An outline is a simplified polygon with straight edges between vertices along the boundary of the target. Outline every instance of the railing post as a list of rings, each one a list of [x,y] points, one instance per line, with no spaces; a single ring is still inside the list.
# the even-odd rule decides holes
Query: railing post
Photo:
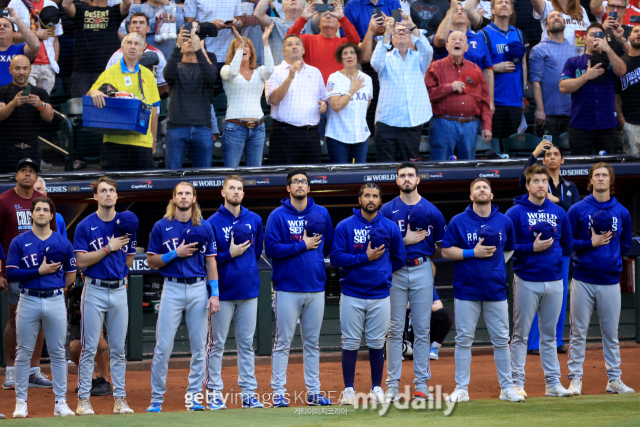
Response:
[[[127,344],[126,348],[127,360],[131,361],[136,360],[142,360],[143,350],[143,275],[130,275],[129,282],[127,290],[129,318],[127,337]]]

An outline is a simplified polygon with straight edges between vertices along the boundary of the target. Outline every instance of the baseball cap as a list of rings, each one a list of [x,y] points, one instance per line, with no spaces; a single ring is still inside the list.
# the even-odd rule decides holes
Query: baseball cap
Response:
[[[115,229],[117,237],[134,234],[137,230],[139,225],[139,221],[136,215],[132,212],[128,211],[120,212],[116,221],[116,225]]]
[[[408,218],[409,224],[412,230],[415,231],[427,230],[430,225],[428,218],[429,213],[425,206],[420,205],[416,205],[411,208]]]
[[[39,17],[40,22],[43,28],[51,28],[59,23],[60,21],[59,11],[57,7],[53,6],[48,6],[43,8],[40,12]]]
[[[591,218],[592,226],[596,234],[604,234],[613,230],[613,218],[611,214],[604,210],[600,210],[592,215]]]
[[[30,158],[22,158],[18,163],[16,170],[18,173],[23,165],[28,164],[32,166],[34,170],[38,173],[40,172],[40,168],[38,163],[34,160]]]
[[[191,228],[184,230],[181,236],[180,241],[184,240],[186,245],[194,243],[197,243],[196,249],[200,250],[204,247],[206,243],[208,238],[206,230],[203,226],[192,226]]]
[[[150,69],[150,68],[159,64],[159,57],[157,53],[149,50],[147,50],[141,55],[140,56],[138,60],[139,64],[140,65]]]
[[[383,226],[379,226],[371,230],[368,236],[371,243],[371,248],[374,249],[378,248],[384,244],[386,249],[389,247],[390,239],[390,235],[387,229]]]
[[[197,32],[196,32],[200,38],[204,41],[205,38],[210,37],[216,37],[218,33],[218,30],[215,24],[208,22],[204,22],[199,24]]]
[[[48,248],[47,246],[43,255],[47,258],[48,264],[63,262],[66,260],[66,255],[56,247],[48,246]]]
[[[555,238],[556,228],[551,224],[547,222],[538,222],[533,225],[532,229],[535,238],[539,234],[541,234],[540,239],[543,240],[547,240],[551,238]]]
[[[459,77],[459,81],[463,82],[465,84],[464,93],[468,93],[472,91],[476,87],[480,84],[483,76],[479,68],[475,67],[467,66],[462,72]]]
[[[507,44],[504,49],[505,59],[514,63],[515,64],[519,63],[523,58],[525,54],[526,49],[523,43],[519,41],[512,41]]]
[[[498,231],[493,228],[489,226],[485,226],[480,229],[479,233],[479,237],[484,239],[481,246],[493,246],[498,247],[501,241],[500,236]]]
[[[308,237],[314,237],[325,234],[325,221],[322,215],[315,213],[311,213],[305,216],[305,229]]]
[[[234,243],[237,245],[241,245],[252,239],[253,235],[251,229],[248,224],[243,224],[240,223],[233,225],[231,231],[233,238]]]

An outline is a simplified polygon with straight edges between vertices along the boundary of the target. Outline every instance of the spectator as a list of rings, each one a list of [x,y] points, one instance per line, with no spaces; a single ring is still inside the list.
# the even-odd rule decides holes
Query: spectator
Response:
[[[618,79],[626,73],[626,65],[611,49],[606,40],[595,37],[597,31],[604,32],[604,28],[599,24],[592,24],[587,29],[585,38],[586,48],[586,54],[568,59],[561,74],[560,88],[561,94],[571,94],[571,115],[569,131],[569,141],[573,155],[590,155],[594,147],[596,152],[603,150],[613,155],[617,150],[618,133],[616,129],[617,123],[615,112],[615,90]],[[594,98],[599,101],[594,103]]]
[[[418,30],[410,16],[402,14],[402,23],[397,23],[391,18],[386,18],[384,37],[378,37],[378,41],[371,60],[371,64],[378,74],[380,82],[379,98],[375,116],[377,161],[382,162],[406,161],[418,158],[422,127],[432,116],[431,106],[426,87],[422,83],[433,55],[433,49],[426,39],[424,30]],[[393,47],[391,43],[391,33],[393,33]]]
[[[191,34],[183,28],[178,36],[178,41],[164,71],[165,78],[170,88],[171,92],[169,107],[170,114],[168,119],[166,140],[167,147],[165,160],[167,169],[180,169],[189,150],[193,167],[206,168],[211,166],[213,144],[211,123],[212,119],[209,105],[213,97],[214,86],[216,78],[216,63],[211,63],[201,47],[201,41],[193,30]]]
[[[632,30],[633,26],[624,24],[623,23],[627,10],[627,0],[609,0],[603,10],[606,9],[607,14],[606,18],[601,14],[596,16],[598,21],[602,23],[608,43],[616,54],[621,57],[629,51],[629,45],[627,41]],[[617,13],[617,19],[614,19],[610,13]]]
[[[123,58],[100,75],[87,94],[92,97],[94,105],[98,108],[103,108],[105,104],[105,94],[99,90],[102,85],[107,84],[112,86],[118,91],[127,91],[147,103],[157,107],[161,104],[155,79],[152,72],[146,68],[139,66],[138,60],[142,53],[145,41],[138,33],[130,33],[122,40]],[[151,107],[151,117],[146,135],[122,135],[108,134],[104,136],[104,143],[101,162],[101,170],[105,171],[148,170],[153,169],[153,155],[156,149],[157,109]]]
[[[320,163],[321,157],[320,136],[318,132],[318,125],[321,115],[327,110],[326,89],[320,70],[304,63],[303,58],[305,51],[301,38],[297,35],[287,35],[284,40],[284,61],[275,67],[273,74],[266,84],[265,90],[267,102],[271,105],[271,114],[273,122],[270,138],[270,162],[275,165],[284,164],[309,164]]]
[[[67,232],[65,223],[64,219],[60,213],[56,211],[55,215],[55,219],[57,227],[58,232],[66,238],[67,238]],[[34,191],[41,193],[45,198],[47,195],[46,187],[46,183],[42,177],[38,177],[33,187]]]
[[[39,41],[37,37],[21,19],[14,9],[9,9],[11,15],[0,18],[0,86],[4,86],[12,82],[13,78],[9,70],[11,60],[17,55],[25,55],[30,61],[35,58],[40,48]],[[17,26],[19,32],[25,39],[27,43],[13,44],[14,36],[14,25]]]
[[[163,72],[166,65],[166,59],[163,53],[157,48],[144,41],[143,52],[148,55],[150,54],[152,59],[154,55],[158,58],[157,64],[150,67],[146,66],[153,72],[158,87],[158,91],[160,95],[168,93],[168,86],[164,78]],[[141,12],[135,12],[130,16],[129,33],[137,33],[142,37],[143,41],[150,29],[148,16]],[[122,59],[123,55],[122,48],[120,48],[112,55],[105,69],[107,69],[114,65]]]
[[[442,59],[449,55],[445,45],[451,32],[455,31],[459,31],[466,35],[467,41],[469,47],[464,54],[464,59],[473,62],[481,69],[487,83],[490,100],[491,113],[495,110],[494,101],[494,81],[493,66],[490,53],[484,38],[470,30],[470,22],[467,13],[462,4],[452,1],[450,9],[440,25],[436,34],[433,39],[434,55],[437,60]]]
[[[342,6],[339,0],[335,0],[331,3],[334,7],[334,12],[326,12],[321,14],[320,26],[321,34],[316,35],[300,34],[307,22],[318,13],[315,10],[315,3],[310,2],[304,10],[303,14],[289,30],[286,35],[300,35],[305,47],[304,61],[311,66],[318,68],[321,72],[326,85],[329,76],[340,70],[340,65],[333,60],[337,48],[344,43],[349,43],[358,44],[360,40],[357,32],[355,28],[344,15]],[[341,26],[347,37],[337,37],[336,34]]]
[[[625,62],[627,69],[626,75],[622,76],[616,90],[616,109],[618,124],[622,129],[624,137],[624,153],[631,155],[636,155],[640,154],[640,105],[637,103],[640,98],[640,81],[637,77],[640,73],[640,25],[633,28],[629,38],[630,50],[622,59]]]
[[[54,87],[56,75],[60,70],[57,61],[60,49],[58,37],[63,34],[63,29],[59,20],[57,4],[50,0],[43,0],[27,2],[20,0],[11,0],[8,6],[12,8],[20,15],[20,19],[25,23],[29,22],[31,29],[40,41],[40,48],[33,62],[29,81],[30,85],[43,88],[49,95]],[[20,43],[24,41],[24,35],[20,33],[14,37],[14,43]]]
[[[466,0],[459,3],[467,10],[472,10],[476,12],[480,19],[473,26],[474,29],[480,29],[485,27],[491,23],[492,19],[492,12],[491,1],[487,0]]]
[[[362,41],[369,28],[374,6],[375,7],[380,7],[381,12],[391,18],[393,10],[403,9],[406,15],[410,15],[410,5],[402,6],[398,0],[349,0],[344,7],[344,14],[356,29]]]
[[[526,68],[526,63],[523,59],[526,45],[521,31],[508,23],[513,13],[513,0],[492,0],[494,21],[481,31],[491,54],[494,74],[494,99],[495,109],[493,117],[493,137],[500,139],[506,138],[517,132],[522,119],[524,104],[524,91],[527,73]]]
[[[256,65],[259,66],[265,65],[263,53],[264,51],[264,46],[262,38],[263,31],[257,18],[254,14],[254,11],[257,6],[258,0],[242,0],[241,7],[242,21],[245,27],[240,30],[240,34],[244,37],[248,38],[252,43],[256,52]]]
[[[29,59],[23,55],[16,55],[11,62],[9,71],[13,77],[13,82],[0,88],[0,121],[2,125],[2,132],[0,132],[0,143],[3,159],[0,168],[0,173],[7,173],[13,169],[9,166],[16,163],[21,158],[30,157],[39,163],[41,159],[38,135],[43,122],[50,122],[53,118],[53,110],[49,100],[49,96],[44,89],[29,85],[30,95],[23,95],[23,86],[28,85],[28,80],[31,70]]]
[[[561,12],[554,10],[547,15],[546,26],[548,37],[532,48],[529,57],[530,79],[536,106],[534,132],[536,136],[550,135],[556,137],[568,131],[571,108],[571,97],[560,92],[558,83],[564,66],[568,59],[577,55],[577,48],[564,37],[565,22]]]
[[[118,5],[108,6],[108,0],[88,0],[84,3],[80,2],[76,4],[71,0],[62,0],[62,7],[74,23],[75,31],[74,61],[72,79],[71,96],[75,98],[84,96],[103,72],[112,53],[118,49],[120,43],[117,32],[121,22],[128,15],[132,0],[124,0]]]
[[[437,30],[444,18],[451,5],[449,0],[416,0],[410,7],[411,11],[410,15],[413,23],[420,29],[426,30],[426,36],[430,37],[436,34]]]
[[[565,24],[565,28],[564,33],[565,39],[576,46],[580,55],[584,54],[584,42],[576,38],[576,32],[583,30],[588,27],[590,21],[586,11],[580,4],[580,0],[531,0],[534,11],[533,15],[535,19],[539,19],[543,30],[542,39],[548,38],[546,23],[547,17],[552,10],[556,10],[561,11]]]
[[[370,77],[357,69],[357,65],[360,61],[362,52],[358,46],[352,43],[346,43],[339,46],[335,53],[335,60],[343,66],[342,70],[334,73],[328,78],[327,91],[328,99],[331,106],[329,111],[325,135],[330,162],[339,164],[352,163],[365,163],[369,144],[368,139],[371,134],[366,121],[367,110],[373,97],[373,90],[372,81]]]
[[[485,144],[491,143],[492,135],[492,121],[487,83],[479,67],[474,63],[463,58],[469,47],[466,35],[458,30],[450,34],[447,43],[448,57],[431,63],[426,73],[425,80],[434,114],[429,126],[429,132],[431,148],[430,159],[435,162],[449,159],[457,148],[458,159],[462,160],[475,159],[477,136],[481,132]]]
[[[631,22],[631,16],[640,16],[640,5],[638,0],[628,0],[626,6],[626,12],[622,21],[619,21],[623,24],[627,25],[636,26],[640,24],[640,23],[636,22]],[[607,1],[599,0],[590,0],[590,10],[600,24],[604,20],[608,14],[606,7],[608,3]]]
[[[166,40],[156,41],[156,31],[160,32],[160,25],[159,20],[164,18],[170,11],[166,0],[147,0],[147,2],[142,4],[132,4],[127,19],[121,22],[118,34],[121,40],[130,30],[126,29],[134,13],[140,12],[145,14],[148,18],[149,31],[143,36],[147,44],[159,49],[163,54],[165,58],[169,58],[175,46],[175,40]],[[183,9],[177,5],[174,12],[175,23],[178,30],[184,25],[184,16]]]
[[[262,37],[265,62],[265,66],[257,67],[257,55],[251,40],[242,36],[233,28],[236,38],[232,41],[227,55],[226,64],[221,72],[221,77],[227,94],[228,104],[225,121],[225,130],[223,134],[224,167],[236,168],[239,164],[244,151],[246,156],[245,166],[252,167],[261,166],[265,135],[264,116],[261,105],[261,97],[264,90],[265,83],[275,71],[269,43],[269,37],[274,26],[273,22],[265,31]]]

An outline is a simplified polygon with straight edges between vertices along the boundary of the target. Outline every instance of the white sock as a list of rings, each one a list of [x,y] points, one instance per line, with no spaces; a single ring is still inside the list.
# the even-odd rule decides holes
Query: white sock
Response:
[[[38,367],[31,367],[30,370],[30,374],[35,374],[38,369],[40,368]]]
[[[433,342],[431,345],[431,347],[437,349],[441,348],[441,344],[436,342]]]

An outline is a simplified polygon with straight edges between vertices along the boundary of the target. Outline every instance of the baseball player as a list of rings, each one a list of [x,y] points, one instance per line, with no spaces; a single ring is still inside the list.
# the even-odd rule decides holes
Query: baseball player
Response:
[[[11,243],[7,259],[7,274],[9,282],[19,282],[21,295],[16,312],[17,347],[14,367],[16,402],[13,418],[26,418],[28,414],[27,405],[30,363],[40,328],[44,331],[51,360],[51,369],[53,380],[53,390],[56,402],[54,416],[75,416],[66,403],[67,381],[67,368],[65,350],[67,325],[66,310],[63,294],[64,289],[74,282],[76,274],[76,263],[71,243],[58,233],[54,233],[49,223],[55,219],[54,203],[48,197],[38,197],[31,203],[31,214],[33,225],[32,230],[15,238]]]
[[[618,330],[621,306],[620,274],[622,270],[622,256],[630,249],[632,241],[632,221],[628,210],[612,197],[615,192],[615,172],[609,164],[601,162],[592,166],[589,172],[589,180],[588,191],[593,193],[570,208],[568,214],[573,234],[573,248],[575,253],[573,258],[574,272],[571,288],[570,314],[571,332],[568,366],[570,372],[568,376],[571,380],[569,389],[575,395],[580,395],[582,391],[583,362],[585,358],[586,339],[591,316],[595,305],[603,338],[603,351],[608,379],[606,392],[623,394],[635,392],[621,381],[621,359],[618,338]]]
[[[81,305],[81,336],[82,350],[78,370],[78,403],[76,411],[77,415],[94,415],[90,401],[95,358],[105,318],[109,342],[111,375],[114,388],[114,414],[127,414],[135,412],[126,403],[125,380],[126,367],[125,342],[128,324],[127,279],[129,269],[133,263],[136,251],[138,220],[132,212],[119,213],[114,210],[117,200],[117,183],[111,178],[104,176],[92,184],[94,198],[98,204],[98,209],[80,222],[76,228],[74,236],[74,249],[77,259],[78,267],[82,269],[85,277]]]
[[[366,337],[371,368],[371,385],[370,398],[372,403],[389,403],[381,387],[384,364],[384,344],[390,321],[390,289],[392,285],[392,273],[405,265],[406,254],[400,230],[393,222],[378,214],[381,203],[381,190],[375,183],[367,183],[361,187],[358,200],[361,209],[354,208],[352,216],[340,222],[336,228],[331,251],[331,264],[341,268],[341,278],[340,321],[342,337],[342,365],[345,388],[340,401],[340,405],[353,405],[355,397],[354,382],[357,355],[364,331]]]
[[[320,393],[319,366],[319,337],[324,313],[326,273],[324,259],[329,253],[333,235],[331,219],[326,209],[314,203],[313,199],[307,196],[310,190],[309,177],[303,169],[295,168],[287,175],[287,188],[291,198],[281,200],[281,205],[270,214],[267,222],[265,238],[265,249],[267,257],[272,258],[272,280],[275,291],[275,311],[276,335],[271,357],[272,371],[271,386],[273,390],[273,407],[288,407],[285,384],[289,353],[297,323],[299,318],[303,348],[304,374],[307,391],[307,403],[312,406],[325,406],[333,404]],[[313,234],[304,228],[309,222],[314,224]]]
[[[569,397],[574,395],[560,384],[561,373],[557,355],[556,326],[562,305],[563,295],[563,257],[572,254],[572,240],[571,228],[566,212],[547,197],[551,178],[546,167],[534,164],[525,171],[527,194],[515,198],[513,207],[506,212],[506,216],[510,218],[516,230],[516,243],[513,258],[514,279],[513,298],[514,325],[511,346],[511,358],[512,378],[517,391],[523,396],[527,397],[524,387],[528,337],[534,315],[538,312],[541,337],[540,344],[542,368],[545,374],[546,396],[559,397]]]
[[[223,383],[221,375],[223,352],[231,321],[233,320],[237,346],[238,382],[242,390],[242,408],[263,408],[256,394],[257,382],[255,375],[255,354],[253,346],[257,317],[258,300],[260,281],[257,263],[262,254],[263,242],[263,230],[262,219],[256,214],[241,206],[244,195],[242,176],[230,175],[223,182],[222,196],[225,202],[208,221],[213,229],[218,250],[217,261],[219,278],[220,304],[220,311],[209,316],[210,335],[211,339],[207,356],[208,377],[205,384],[211,395],[208,401],[208,408],[212,410],[227,408],[222,396]]]
[[[445,232],[446,223],[442,214],[434,205],[419,195],[417,187],[420,182],[417,167],[412,163],[402,163],[397,168],[397,177],[396,181],[401,194],[381,208],[380,213],[397,224],[403,236],[407,259],[402,267],[393,273],[393,286],[391,290],[391,318],[389,332],[387,339],[387,363],[386,396],[391,402],[399,399],[399,381],[401,376],[403,333],[405,326],[407,303],[410,302],[414,338],[413,355],[414,378],[415,390],[413,396],[415,400],[427,400],[429,396],[427,381],[432,377],[429,365],[430,341],[430,327],[434,280],[430,259],[440,257],[440,245]]]
[[[148,268],[158,269],[161,275],[165,277],[156,327],[156,341],[151,370],[152,401],[146,412],[161,412],[168,371],[168,365],[174,343],[174,339],[184,312],[189,335],[192,356],[190,365],[189,384],[185,401],[187,409],[195,412],[206,408],[193,399],[193,394],[202,392],[202,387],[205,377],[205,350],[207,335],[207,314],[211,314],[219,311],[218,277],[215,257],[217,253],[214,234],[210,224],[203,220],[198,202],[195,188],[191,183],[181,182],[173,189],[173,198],[169,201],[164,218],[157,222],[152,230],[147,253]]]
[[[514,226],[510,219],[498,211],[498,207],[490,203],[493,198],[489,181],[484,178],[477,178],[470,185],[472,204],[468,206],[464,212],[455,216],[448,225],[442,244],[442,257],[456,261],[453,281],[454,293],[456,333],[455,365],[456,388],[446,399],[450,402],[460,402],[469,400],[468,388],[472,356],[471,349],[477,324],[481,310],[494,348],[494,357],[501,390],[500,399],[515,402],[524,401],[524,397],[519,394],[513,384],[510,371],[509,327],[506,276],[506,264],[516,246]]]

